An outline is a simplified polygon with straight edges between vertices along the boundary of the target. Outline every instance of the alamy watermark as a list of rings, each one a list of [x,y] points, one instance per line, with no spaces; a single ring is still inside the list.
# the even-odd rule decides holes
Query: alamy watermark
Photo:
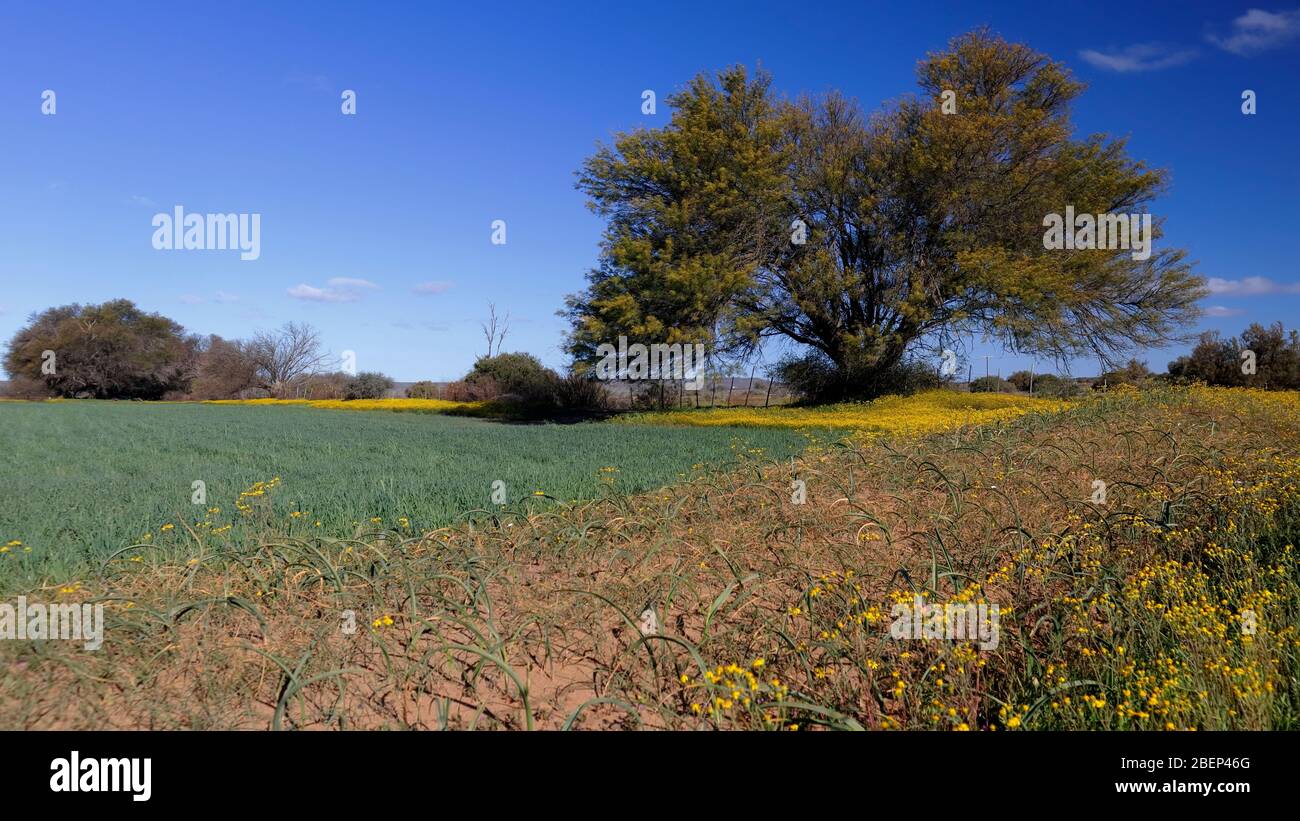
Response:
[[[54,640],[85,641],[85,650],[98,650],[103,644],[103,604],[75,603],[58,604],[28,603],[26,596],[19,596],[16,605],[6,602],[0,602],[0,639],[19,640]]]
[[[1043,237],[1043,248],[1049,250],[1131,250],[1132,259],[1140,261],[1150,258],[1153,238],[1151,214],[1075,214],[1074,206],[1067,206],[1064,214],[1050,213],[1045,216],[1042,223],[1047,229]]]
[[[895,639],[935,639],[978,642],[981,650],[995,650],[999,643],[999,608],[997,604],[979,604],[967,602],[950,602],[942,605],[928,604],[917,594],[911,604],[895,604],[891,610],[890,636]]]
[[[260,213],[243,213],[217,214],[185,213],[182,205],[176,205],[172,213],[157,213],[150,224],[156,229],[152,238],[152,246],[157,250],[241,250],[240,259],[246,261],[257,260],[260,256]]]
[[[606,343],[598,345],[596,352],[601,358],[595,368],[596,377],[601,380],[618,380],[667,379],[682,380],[689,390],[698,390],[702,388],[704,380],[703,367],[705,360],[705,349],[702,343],[672,344],[656,343],[648,345],[640,343],[628,344],[627,336],[619,336],[617,345]]]
[[[134,802],[148,801],[151,796],[151,758],[81,758],[79,751],[73,749],[68,757],[54,758],[50,763],[51,777],[48,785],[52,792],[122,792],[131,794]]]

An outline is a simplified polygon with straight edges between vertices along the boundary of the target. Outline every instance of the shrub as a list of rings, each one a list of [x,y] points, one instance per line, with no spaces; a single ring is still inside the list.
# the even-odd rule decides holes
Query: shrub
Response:
[[[351,376],[342,372],[315,374],[300,378],[291,387],[291,395],[297,398],[316,399],[343,399],[346,395]]]
[[[1064,398],[1078,395],[1083,392],[1083,388],[1072,379],[1068,379],[1052,374],[1036,375],[1033,382],[1033,394],[1039,396],[1053,398]]]
[[[422,380],[413,384],[406,389],[406,397],[413,399],[437,399],[442,398],[438,385],[432,381]]]
[[[393,386],[393,380],[382,373],[374,372],[361,372],[348,381],[343,399],[347,400],[368,399],[382,399]]]
[[[1143,387],[1152,380],[1153,375],[1145,363],[1132,358],[1123,369],[1103,373],[1102,378],[1092,385],[1095,390],[1117,387],[1123,385],[1132,385],[1138,387]]]
[[[833,402],[874,398],[887,394],[909,394],[928,389],[940,387],[944,381],[935,368],[916,360],[904,360],[887,369],[858,372],[837,367],[831,360],[817,350],[800,355],[787,356],[766,371],[768,376],[787,385],[792,392],[809,402]]]
[[[443,391],[443,399],[460,402],[491,401],[497,399],[503,394],[496,381],[490,377],[483,377],[473,382],[462,380],[449,383]]]
[[[603,382],[578,373],[572,373],[557,381],[555,388],[556,403],[562,408],[570,410],[606,410],[610,408],[612,399]]]
[[[50,398],[56,395],[44,382],[21,376],[14,376],[4,387],[3,395],[8,398],[34,400]]]
[[[1005,392],[1014,387],[1010,382],[1003,380],[996,376],[987,376],[974,379],[969,385],[969,389],[971,393],[992,392]]]
[[[487,385],[490,381],[495,387],[496,395],[482,398],[494,398],[508,396],[526,404],[555,404],[556,392],[560,379],[556,373],[542,365],[538,359],[526,353],[510,353],[479,358],[463,381],[472,386]]]

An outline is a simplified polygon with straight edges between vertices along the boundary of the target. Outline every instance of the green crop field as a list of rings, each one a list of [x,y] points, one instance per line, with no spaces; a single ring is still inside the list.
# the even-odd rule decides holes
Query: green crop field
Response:
[[[20,540],[0,557],[0,586],[39,579],[58,581],[134,543],[187,538],[187,524],[207,538],[236,538],[248,522],[273,519],[295,532],[312,531],[337,536],[394,528],[411,533],[452,522],[472,511],[492,508],[492,482],[503,481],[510,508],[599,496],[609,488],[627,492],[652,488],[743,456],[787,457],[801,449],[806,437],[792,431],[725,428],[701,430],[603,424],[519,425],[435,415],[336,411],[301,408],[88,402],[0,403],[0,545]],[[256,516],[237,511],[235,502],[246,488],[277,477],[281,480],[272,497],[255,498]],[[195,481],[205,483],[206,503],[192,502]]]

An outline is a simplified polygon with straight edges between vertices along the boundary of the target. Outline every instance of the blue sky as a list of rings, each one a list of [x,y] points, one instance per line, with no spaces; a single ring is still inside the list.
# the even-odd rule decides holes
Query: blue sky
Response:
[[[193,331],[239,337],[295,319],[317,325],[331,351],[355,350],[358,368],[382,370],[401,380],[458,378],[485,347],[478,327],[490,300],[513,317],[507,349],[527,350],[560,367],[563,321],[554,315],[596,261],[601,227],[573,186],[573,173],[598,144],[622,129],[668,122],[667,108],[642,116],[641,91],[654,89],[661,101],[699,71],[762,62],[782,93],[843,89],[869,109],[914,89],[915,61],[981,23],[1064,61],[1089,85],[1074,114],[1079,131],[1130,136],[1130,154],[1172,171],[1172,190],[1152,210],[1166,219],[1164,243],[1188,249],[1202,275],[1216,280],[1201,326],[1234,334],[1253,321],[1300,325],[1300,279],[1293,247],[1300,215],[1295,149],[1300,117],[1300,9],[1290,5],[1093,3],[1070,7],[1041,3],[674,3],[616,4],[288,3],[38,3],[0,6],[0,337],[7,340],[32,312],[60,304],[124,297],[174,318]],[[179,204],[194,212],[261,213],[261,258],[244,262],[232,251],[158,251],[151,246],[153,215]],[[1004,374],[1029,363],[976,345]],[[1243,89],[1257,92],[1258,114],[1245,117],[1240,110]],[[343,89],[357,91],[356,116],[339,112]],[[491,222],[506,220],[507,244],[491,244]],[[57,114],[41,115],[43,90],[55,90]],[[1143,355],[1159,371],[1178,350]]]

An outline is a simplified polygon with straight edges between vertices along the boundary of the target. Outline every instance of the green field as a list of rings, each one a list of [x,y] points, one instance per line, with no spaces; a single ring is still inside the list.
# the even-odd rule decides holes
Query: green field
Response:
[[[0,586],[67,578],[87,570],[88,564],[149,536],[153,541],[187,539],[184,525],[210,520],[203,534],[232,525],[220,538],[236,538],[254,518],[262,528],[268,518],[293,531],[345,536],[391,528],[416,533],[491,507],[491,483],[504,481],[511,508],[549,504],[544,496],[561,501],[596,497],[611,487],[621,491],[650,489],[692,474],[695,465],[719,465],[743,455],[782,458],[800,450],[807,439],[789,430],[721,428],[700,430],[590,423],[567,425],[519,425],[427,414],[256,407],[85,401],[52,403],[0,403],[0,546],[15,539],[23,543],[0,555]],[[257,499],[255,515],[240,514],[234,504],[243,489],[278,476],[282,483],[269,497]],[[191,503],[194,481],[206,483],[206,506]]]

